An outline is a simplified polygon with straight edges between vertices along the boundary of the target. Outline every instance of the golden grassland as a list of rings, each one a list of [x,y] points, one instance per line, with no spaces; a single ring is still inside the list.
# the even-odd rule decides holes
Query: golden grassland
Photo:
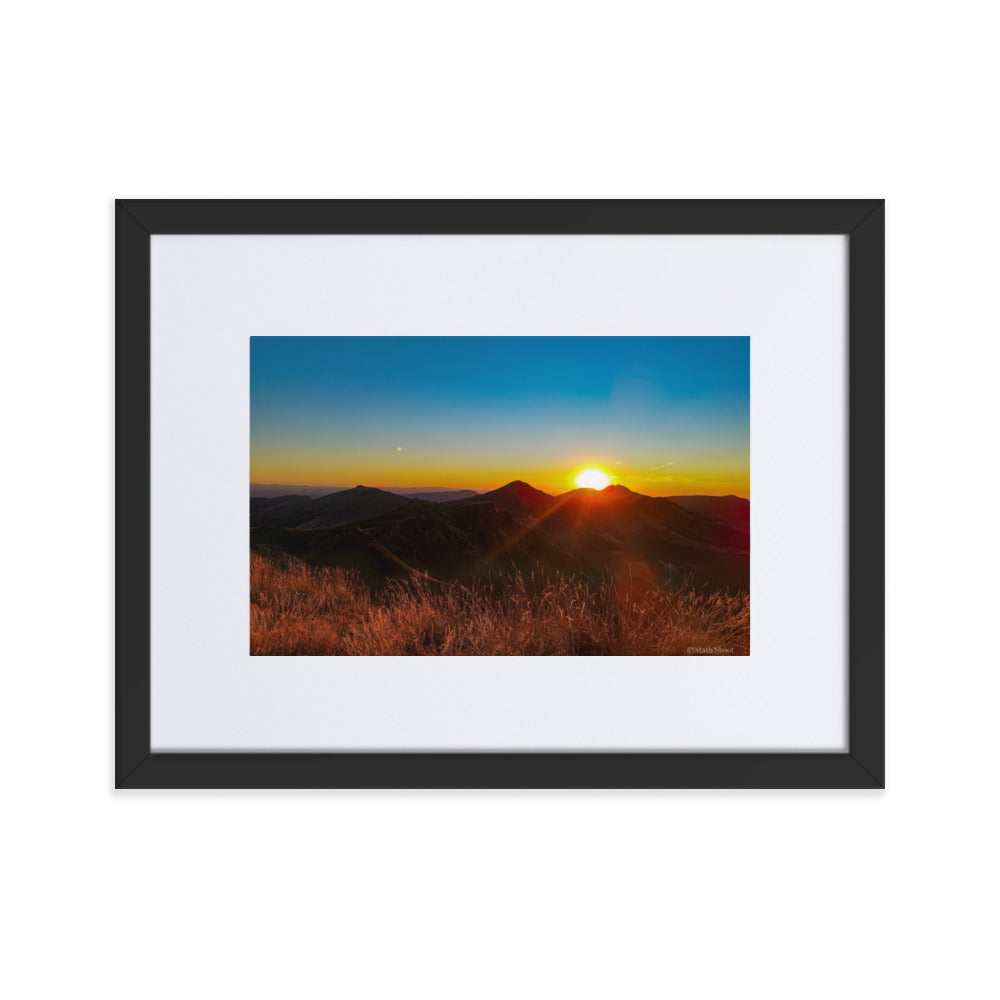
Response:
[[[571,577],[541,580],[514,574],[492,582],[443,584],[420,578],[394,582],[375,593],[351,570],[311,567],[288,557],[271,558],[256,552],[251,553],[250,655],[681,655],[693,653],[747,655],[749,651],[749,595],[710,592],[649,590],[638,596],[625,594],[610,581],[598,588]]]

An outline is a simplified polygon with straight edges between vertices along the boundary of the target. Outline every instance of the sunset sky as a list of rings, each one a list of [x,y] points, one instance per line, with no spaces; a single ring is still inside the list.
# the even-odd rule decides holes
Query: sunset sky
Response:
[[[250,481],[314,486],[441,487],[486,491],[518,478],[552,494],[572,489],[575,474],[588,465],[602,469],[616,482],[648,495],[707,494],[749,496],[749,337],[279,337],[251,337]]]

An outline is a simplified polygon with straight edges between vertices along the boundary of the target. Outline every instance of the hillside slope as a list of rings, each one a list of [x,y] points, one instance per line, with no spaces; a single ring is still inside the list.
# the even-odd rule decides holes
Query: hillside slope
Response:
[[[341,494],[310,503],[298,498],[278,498],[252,515],[251,541],[256,549],[283,551],[315,565],[353,568],[375,584],[416,574],[442,580],[469,580],[502,572],[576,573],[593,581],[611,574],[637,588],[691,581],[699,585],[740,589],[749,586],[749,532],[689,510],[665,498],[647,497],[618,486],[599,491],[581,489],[554,498],[519,480],[494,491],[466,500],[442,504],[402,498],[361,487],[346,493],[355,495],[350,503],[333,503]]]

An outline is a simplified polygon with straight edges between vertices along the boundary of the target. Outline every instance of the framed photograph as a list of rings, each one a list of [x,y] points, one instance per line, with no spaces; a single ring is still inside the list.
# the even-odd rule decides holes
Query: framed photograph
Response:
[[[884,205],[882,201],[123,201],[116,202],[116,785],[120,788],[727,788],[883,788],[884,640]]]

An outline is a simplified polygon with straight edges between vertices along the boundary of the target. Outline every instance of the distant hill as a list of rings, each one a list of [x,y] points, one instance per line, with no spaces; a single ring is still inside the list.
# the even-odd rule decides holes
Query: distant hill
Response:
[[[391,490],[388,492],[396,492],[409,498],[438,503],[442,503],[465,499],[470,499],[479,495],[473,490],[445,490],[417,491],[413,492],[407,491]]]
[[[336,486],[314,486],[291,484],[261,484],[250,482],[250,498],[273,498],[292,495],[305,496],[315,498],[348,489],[348,487]]]
[[[674,503],[684,508],[733,526],[749,530],[750,520],[750,500],[733,495],[719,497],[711,496],[689,495],[691,496],[677,496],[668,498]]]
[[[403,507],[412,502],[408,498],[370,487],[359,486],[317,498],[300,495],[283,496],[272,498],[250,498],[251,525],[270,526],[305,530],[338,526],[366,520]]]
[[[250,482],[250,498],[276,498],[294,495],[317,498],[348,490],[346,486],[314,486],[271,484],[261,484]],[[471,497],[476,495],[475,491],[430,486],[432,487],[381,487],[382,491],[410,497],[429,500],[433,502],[443,502]]]

